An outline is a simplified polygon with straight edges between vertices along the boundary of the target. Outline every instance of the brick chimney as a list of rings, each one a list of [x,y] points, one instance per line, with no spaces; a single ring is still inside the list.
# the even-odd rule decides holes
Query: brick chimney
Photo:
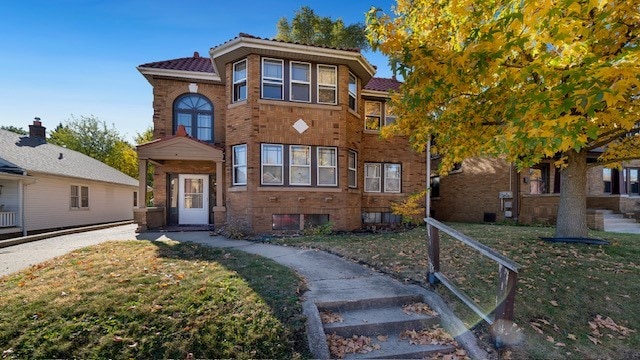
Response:
[[[42,126],[42,124],[39,117],[35,117],[33,123],[33,125],[29,125],[29,137],[33,139],[39,139],[43,141],[46,141],[46,128]]]

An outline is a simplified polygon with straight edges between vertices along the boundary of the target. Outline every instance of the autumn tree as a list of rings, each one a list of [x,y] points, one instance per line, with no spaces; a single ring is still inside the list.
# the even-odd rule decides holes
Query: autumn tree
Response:
[[[368,36],[377,47],[395,61],[406,83],[393,98],[398,121],[390,131],[409,135],[415,148],[423,148],[431,135],[436,141],[435,151],[442,155],[441,171],[445,171],[464,159],[475,156],[502,156],[521,169],[550,157],[561,170],[561,191],[555,237],[586,237],[586,174],[588,166],[614,163],[640,157],[639,114],[640,65],[638,37],[640,29],[640,8],[635,0],[597,1],[593,0],[537,1],[457,1],[399,0],[392,17],[372,8],[368,15]],[[594,164],[587,164],[587,153],[599,149],[605,150]]]
[[[369,43],[366,37],[364,25],[360,23],[345,25],[342,19],[333,20],[329,17],[323,17],[318,15],[310,8],[306,6],[302,6],[296,13],[291,22],[284,17],[279,20],[277,24],[277,33],[274,39],[290,42],[295,42],[306,44],[342,48],[359,48],[366,51],[369,47]]]
[[[133,148],[113,126],[109,128],[106,123],[93,116],[87,116],[73,117],[63,124],[59,124],[49,135],[49,142],[60,146],[64,146],[68,148],[82,153],[115,168],[124,173],[135,178],[138,176],[137,154]]]

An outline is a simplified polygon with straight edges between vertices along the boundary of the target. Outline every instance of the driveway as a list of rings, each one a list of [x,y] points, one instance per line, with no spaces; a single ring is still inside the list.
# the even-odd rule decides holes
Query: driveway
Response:
[[[112,240],[135,240],[137,235],[135,231],[138,225],[132,224],[120,226],[105,229],[73,234],[59,236],[27,243],[11,246],[4,248],[0,248],[0,276],[2,276],[16,272],[42,262],[67,253],[74,250]]]

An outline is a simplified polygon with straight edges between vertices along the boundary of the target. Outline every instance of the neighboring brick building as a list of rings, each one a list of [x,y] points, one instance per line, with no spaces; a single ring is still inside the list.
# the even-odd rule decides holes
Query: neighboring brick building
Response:
[[[522,224],[555,224],[560,194],[560,174],[550,161],[545,161],[538,165],[517,172],[514,166],[499,158],[472,158],[464,161],[459,168],[442,178],[432,174],[432,216],[442,221],[481,222],[512,220]],[[639,190],[640,160],[625,162],[622,169],[607,169],[601,166],[594,166],[587,171],[587,208],[591,210],[606,209],[616,212],[640,217],[640,195]],[[592,219],[588,217],[590,227],[597,228]],[[598,155],[594,153],[591,158],[593,162]]]
[[[317,225],[332,222],[336,230],[360,229],[364,223],[387,223],[400,221],[390,211],[390,204],[424,188],[426,181],[425,156],[410,150],[407,137],[381,138],[379,132],[381,127],[395,120],[391,108],[386,105],[390,90],[397,90],[400,83],[394,79],[374,78],[375,69],[358,51],[305,45],[264,39],[242,34],[235,38],[210,50],[210,57],[198,56],[143,64],[137,68],[153,86],[154,102],[154,141],[137,147],[140,160],[140,197],[144,200],[147,164],[154,164],[154,207],[138,209],[135,216],[142,229],[185,224],[232,224],[252,233],[302,229],[306,225]]]

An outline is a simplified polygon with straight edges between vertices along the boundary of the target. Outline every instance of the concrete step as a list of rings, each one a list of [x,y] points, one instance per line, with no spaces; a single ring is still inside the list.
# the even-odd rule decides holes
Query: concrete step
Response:
[[[604,219],[604,223],[605,225],[610,224],[620,224],[624,225],[625,224],[629,224],[633,225],[634,224],[638,225],[638,224],[635,219],[621,218],[616,218],[614,219]]]
[[[385,307],[343,311],[339,313],[343,320],[342,322],[337,322],[324,325],[325,333],[330,334],[336,334],[345,337],[349,337],[353,335],[363,335],[367,336],[384,335],[395,333],[399,333],[405,330],[417,330],[429,327],[438,324],[439,318],[427,315],[403,312],[401,306],[395,307]]]
[[[400,339],[398,335],[389,335],[386,341],[380,341],[374,337],[372,342],[379,345],[380,349],[371,351],[367,353],[357,354],[350,353],[345,355],[345,359],[421,359],[426,358],[437,353],[444,354],[448,354],[453,352],[457,349],[450,345],[418,345],[410,344],[408,340],[404,339]]]
[[[345,359],[361,359],[390,358],[401,359],[424,358],[436,353],[450,353],[456,350],[455,346],[434,344],[424,345],[409,344],[409,340],[400,340],[400,334],[406,330],[414,330],[418,331],[439,325],[440,321],[438,316],[403,311],[403,306],[416,303],[421,303],[425,300],[420,296],[408,296],[362,299],[353,301],[316,304],[320,313],[329,311],[339,316],[342,321],[322,324],[323,330],[326,335],[335,334],[347,339],[357,336],[366,336],[371,338],[373,344],[380,348],[364,354],[346,354]],[[387,340],[381,341],[377,336],[384,336]]]

